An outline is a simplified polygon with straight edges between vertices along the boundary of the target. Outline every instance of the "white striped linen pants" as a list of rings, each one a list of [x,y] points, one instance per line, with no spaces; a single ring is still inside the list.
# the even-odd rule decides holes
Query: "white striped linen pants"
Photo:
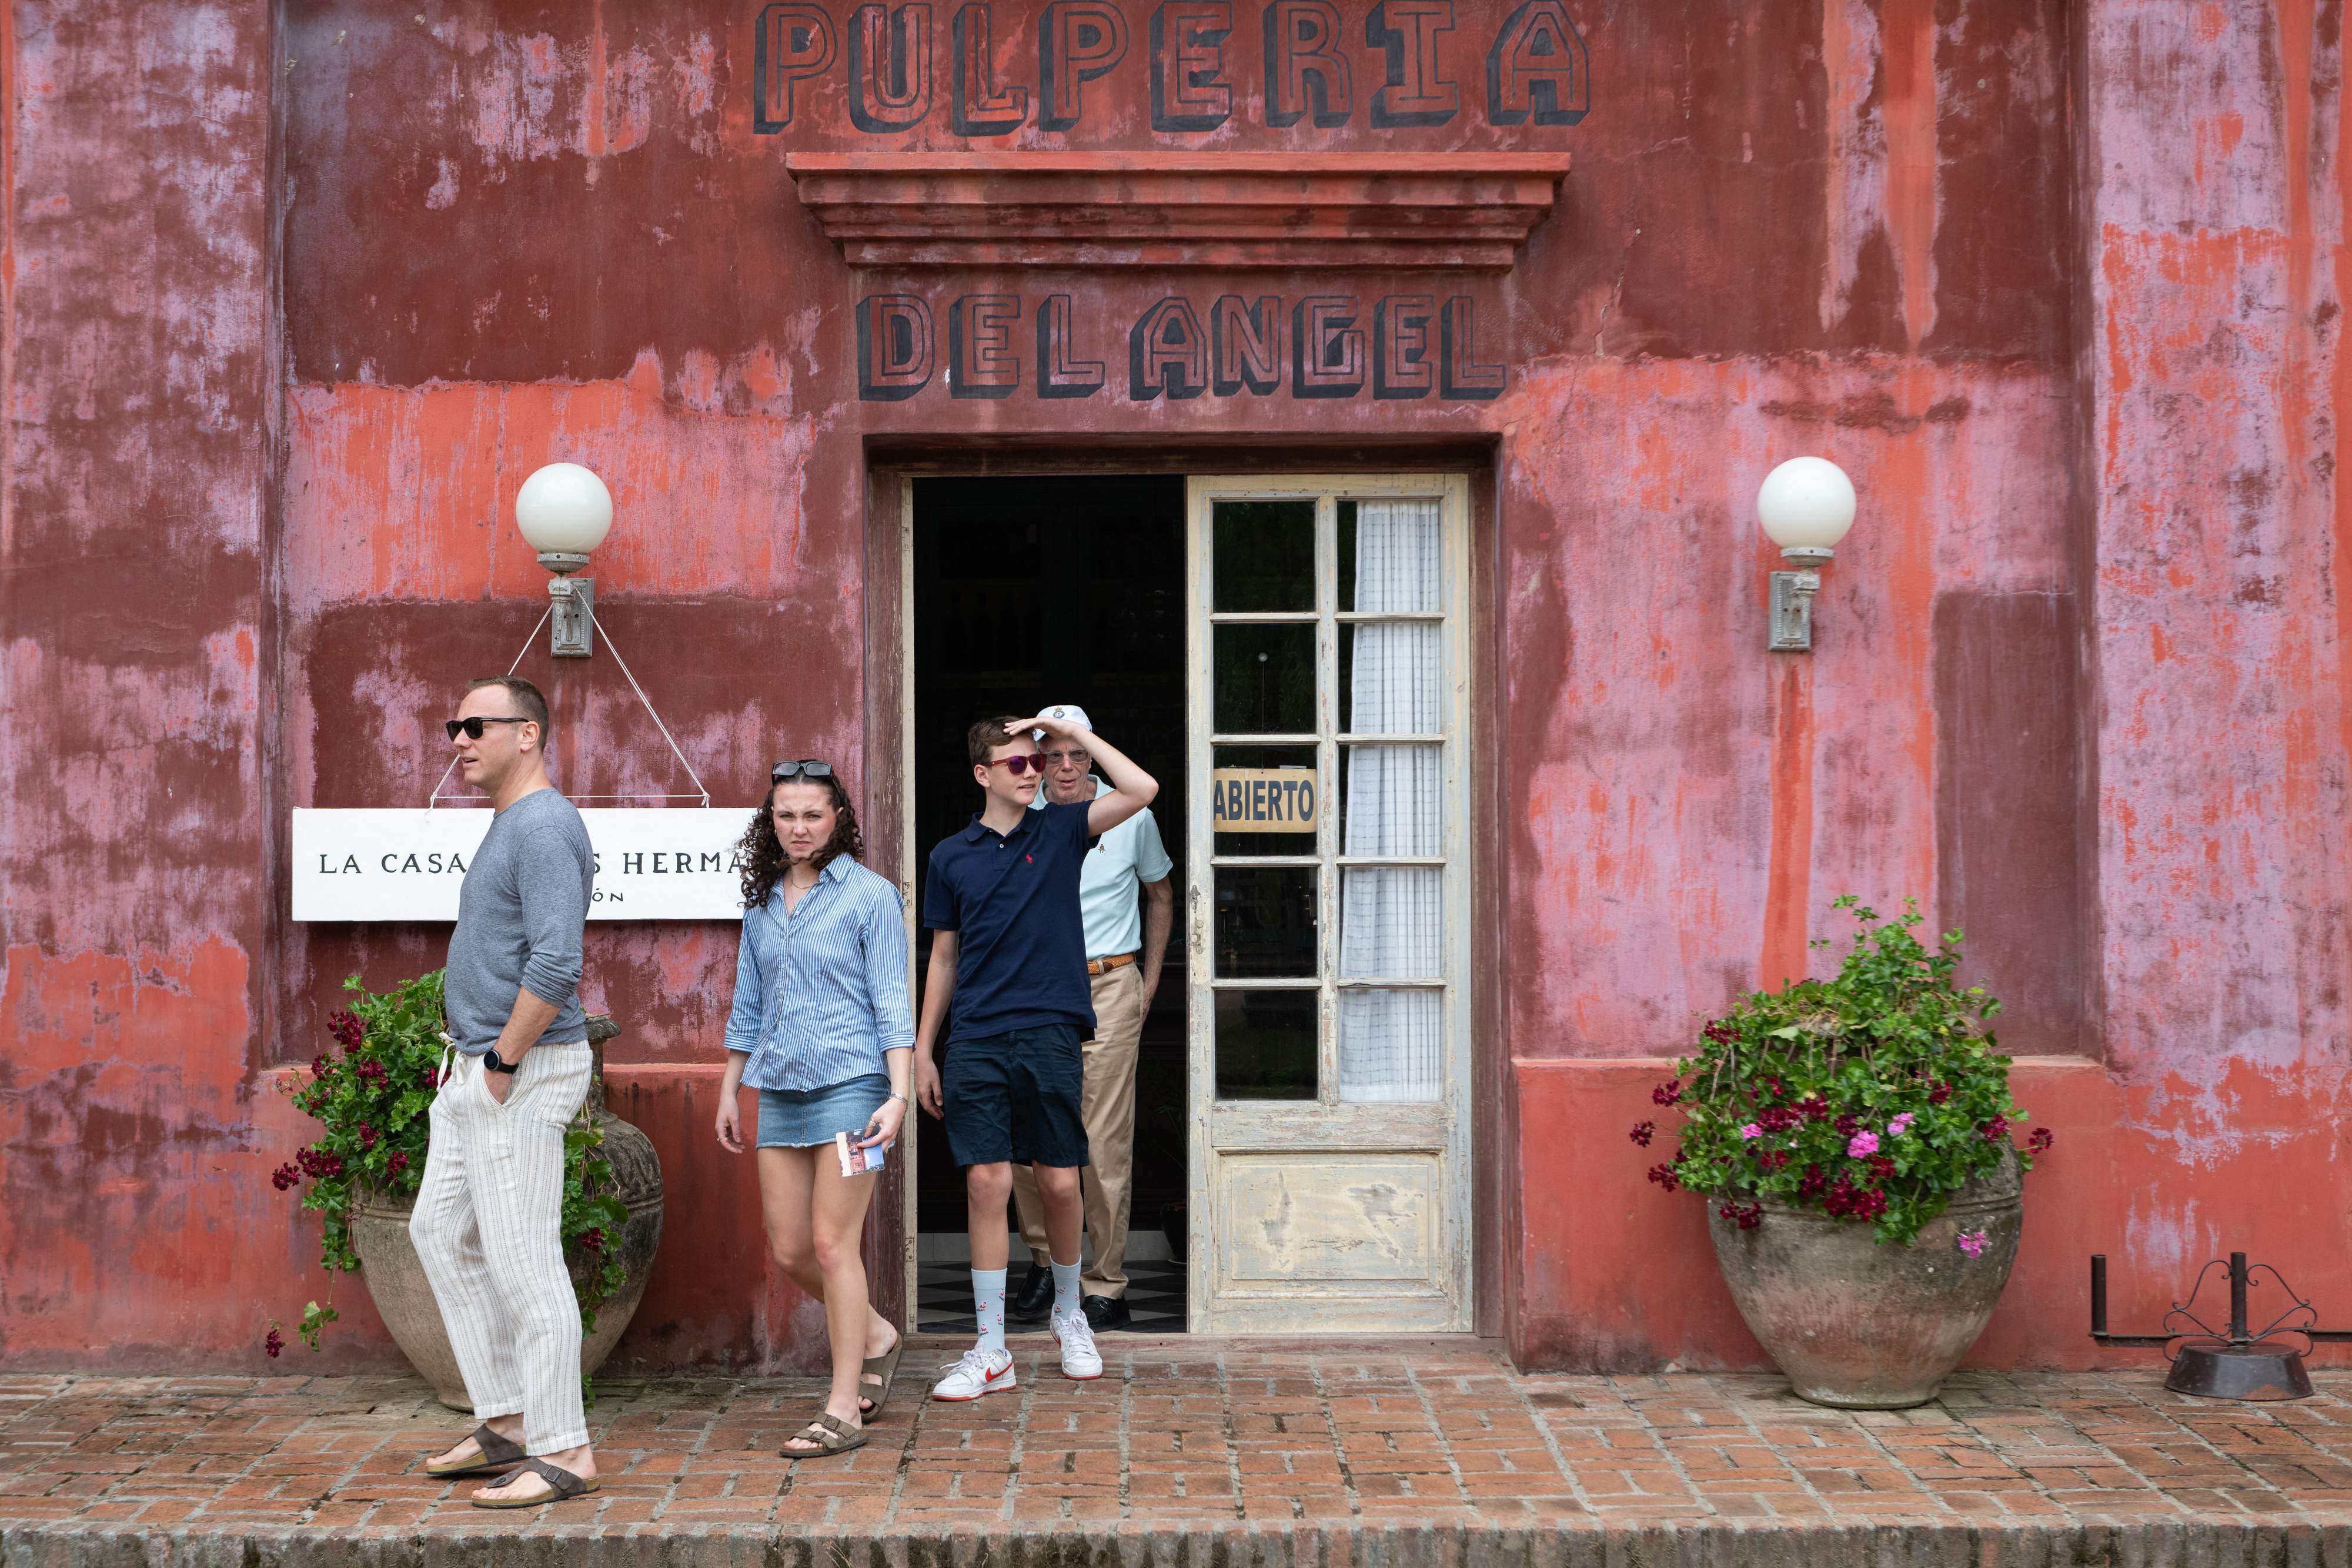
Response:
[[[591,1047],[583,1043],[536,1046],[525,1055],[503,1103],[491,1099],[481,1057],[459,1054],[431,1104],[429,1151],[409,1231],[434,1292],[477,1416],[524,1416],[524,1450],[536,1457],[588,1443],[582,1396],[580,1312],[561,1243],[565,1129],[584,1102],[592,1067]]]

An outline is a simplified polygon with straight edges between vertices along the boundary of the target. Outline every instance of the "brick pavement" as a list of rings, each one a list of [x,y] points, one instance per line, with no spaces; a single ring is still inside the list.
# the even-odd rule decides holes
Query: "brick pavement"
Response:
[[[1906,1413],[1845,1414],[1802,1405],[1766,1375],[1517,1376],[1495,1351],[1470,1342],[1396,1360],[1366,1348],[1289,1354],[1106,1335],[1107,1378],[1087,1385],[1062,1380],[1036,1340],[1024,1341],[1019,1391],[958,1406],[921,1401],[924,1369],[956,1346],[917,1341],[875,1443],[846,1458],[793,1466],[775,1449],[814,1410],[818,1385],[798,1378],[604,1379],[593,1415],[604,1486],[591,1501],[501,1516],[466,1506],[470,1483],[439,1484],[417,1473],[423,1457],[465,1429],[415,1378],[0,1376],[0,1563],[10,1568],[136,1561],[196,1563],[513,1562],[617,1563],[1221,1563],[1295,1565],[1679,1561],[1694,1563],[2352,1562],[2352,1375],[2322,1375],[2320,1396],[2297,1405],[2249,1406],[2175,1399],[2153,1375],[1958,1375],[1938,1404]]]

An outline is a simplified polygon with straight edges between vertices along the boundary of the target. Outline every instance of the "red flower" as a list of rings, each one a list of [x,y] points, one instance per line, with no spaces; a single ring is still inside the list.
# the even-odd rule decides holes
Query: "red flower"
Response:
[[[1829,1117],[1829,1108],[1825,1100],[1816,1092],[1807,1096],[1796,1103],[1795,1110],[1809,1121],[1820,1121]]]
[[[279,1356],[284,1347],[284,1342],[278,1329],[273,1326],[267,1334],[264,1347],[268,1355],[273,1359]]]
[[[1927,1096],[1928,1103],[1932,1105],[1940,1105],[1946,1103],[1951,1098],[1953,1092],[1951,1085],[1948,1082],[1937,1081]]]
[[[355,1050],[365,1039],[365,1027],[363,1021],[347,1011],[337,1010],[329,1016],[329,1029],[331,1035],[348,1051]]]
[[[1828,1180],[1818,1165],[1809,1164],[1800,1184],[1800,1196],[1805,1197],[1815,1197],[1822,1193],[1828,1185]]]
[[[1857,1117],[1852,1113],[1842,1113],[1833,1120],[1832,1125],[1837,1134],[1843,1138],[1851,1138],[1859,1129],[1860,1124]]]
[[[292,1163],[280,1166],[272,1175],[272,1184],[277,1190],[285,1191],[298,1185],[302,1178],[301,1173]]]
[[[1647,1147],[1653,1140],[1654,1126],[1654,1122],[1646,1120],[1634,1124],[1629,1135],[1632,1141],[1638,1145]]]
[[[1681,1181],[1672,1164],[1661,1164],[1650,1167],[1647,1173],[1647,1179],[1661,1186],[1665,1191],[1671,1193],[1679,1189]]]
[[[2045,1153],[2054,1145],[2054,1134],[2047,1126],[2032,1129],[2028,1141],[2028,1145],[2031,1151],[2037,1154]]]
[[[394,1151],[390,1155],[387,1164],[389,1173],[396,1176],[404,1172],[409,1163],[409,1158],[404,1151]]]
[[[315,1079],[323,1079],[331,1069],[331,1062],[326,1056],[321,1055],[315,1058],[310,1067]]]
[[[578,1239],[583,1249],[592,1252],[601,1252],[606,1247],[606,1236],[601,1228],[591,1228],[582,1233]]]
[[[1678,1103],[1683,1092],[1678,1079],[1673,1079],[1653,1089],[1653,1103],[1664,1108]]]
[[[357,1134],[363,1148],[373,1149],[379,1138],[378,1131],[370,1124],[363,1122],[357,1126]]]
[[[1980,1135],[1988,1142],[2000,1141],[2007,1135],[2011,1125],[2004,1115],[1996,1114],[1981,1130]]]
[[[1869,1163],[1874,1176],[1882,1180],[1893,1175],[1895,1171],[1895,1163],[1892,1157],[1882,1154],[1871,1157]]]
[[[1777,1171],[1788,1166],[1790,1155],[1785,1151],[1767,1149],[1759,1152],[1758,1156],[1759,1166],[1768,1171]]]
[[[1719,1215],[1726,1219],[1734,1221],[1742,1231],[1759,1226],[1762,1212],[1760,1203],[1743,1206],[1727,1200],[1718,1209]]]

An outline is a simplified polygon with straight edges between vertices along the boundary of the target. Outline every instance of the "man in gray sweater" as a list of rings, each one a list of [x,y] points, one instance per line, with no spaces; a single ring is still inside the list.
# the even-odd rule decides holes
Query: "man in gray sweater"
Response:
[[[530,682],[508,676],[474,681],[447,728],[465,780],[489,797],[496,814],[464,877],[446,972],[446,1013],[451,1052],[431,1113],[429,1153],[410,1228],[481,1427],[425,1466],[428,1475],[495,1475],[472,1499],[481,1508],[521,1508],[584,1495],[598,1489],[581,1396],[581,1316],[561,1244],[565,1128],[583,1106],[593,1065],[583,1012],[575,993],[594,866],[582,814],[552,787],[545,768],[548,706]]]

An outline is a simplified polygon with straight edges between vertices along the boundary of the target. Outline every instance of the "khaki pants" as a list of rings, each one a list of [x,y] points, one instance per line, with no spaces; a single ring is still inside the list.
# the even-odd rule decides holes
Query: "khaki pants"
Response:
[[[1081,1279],[1084,1294],[1119,1297],[1128,1288],[1124,1260],[1129,1218],[1138,1049],[1144,1018],[1144,977],[1138,962],[1091,978],[1092,1001],[1097,1022],[1094,1038],[1085,1042],[1082,1116],[1089,1145],[1089,1164],[1083,1172],[1085,1231],[1094,1243],[1094,1256]],[[1013,1170],[1014,1196],[1024,1237],[1040,1265],[1049,1258],[1042,1200],[1030,1166],[1020,1163]]]

